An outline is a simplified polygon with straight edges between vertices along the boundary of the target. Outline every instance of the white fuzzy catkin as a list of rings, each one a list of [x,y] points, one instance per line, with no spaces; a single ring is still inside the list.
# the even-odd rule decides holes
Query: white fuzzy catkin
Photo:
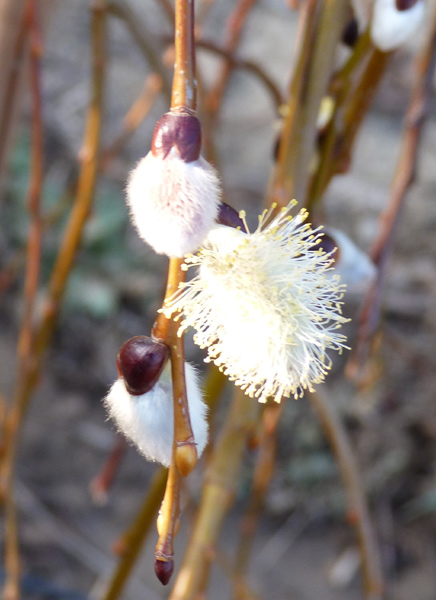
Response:
[[[170,466],[174,433],[174,419],[171,372],[169,362],[159,380],[150,392],[137,396],[129,394],[125,386],[123,378],[119,378],[112,386],[104,402],[110,417],[114,420],[119,430],[136,445],[139,450],[148,460],[158,462],[165,466]],[[203,401],[195,369],[189,364],[185,362],[185,374],[191,425],[196,445],[198,457],[202,454],[208,440],[207,408]]]
[[[182,257],[186,254],[196,251],[213,225],[217,216],[221,194],[220,183],[215,170],[203,157],[188,163],[181,159],[174,146],[165,158],[156,157],[150,152],[138,164],[131,174],[127,189],[127,202],[130,208],[131,216],[140,236],[159,254],[165,254],[170,257]]]
[[[303,210],[295,217],[288,215],[291,205],[284,209],[267,225],[271,212],[266,212],[260,217],[258,229],[251,234],[222,226],[212,229],[197,255],[188,256],[185,260],[187,268],[198,267],[198,275],[180,287],[178,291],[166,304],[163,310],[167,316],[176,313],[181,320],[180,334],[190,326],[195,329],[194,341],[208,352],[208,361],[212,360],[226,376],[242,388],[246,394],[264,402],[270,397],[280,403],[281,398],[293,395],[297,397],[323,380],[331,365],[331,359],[325,354],[328,349],[340,350],[345,347],[345,337],[336,331],[347,319],[341,316],[341,300],[344,290],[337,276],[329,277],[333,259],[319,248],[321,232],[304,223],[308,212]]]
[[[400,11],[396,8],[395,0],[376,0],[374,6],[370,32],[372,41],[376,47],[385,52],[392,51],[408,41],[415,33],[418,33],[419,27],[423,25],[426,12],[425,7],[425,2],[420,0],[412,7],[408,10]]]

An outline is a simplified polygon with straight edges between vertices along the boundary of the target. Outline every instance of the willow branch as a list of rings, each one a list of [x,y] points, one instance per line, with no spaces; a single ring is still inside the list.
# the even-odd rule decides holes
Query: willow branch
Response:
[[[149,33],[144,34],[144,26],[139,20],[136,14],[127,3],[108,2],[107,9],[110,15],[120,20],[125,24],[131,35],[135,43],[140,50],[153,72],[157,73],[162,78],[162,89],[164,94],[168,101],[170,100],[171,88],[167,71],[163,66],[161,61],[156,52],[156,43],[153,43]]]
[[[222,48],[211,42],[203,39],[204,40],[196,40],[196,48],[205,50],[223,57],[232,68],[244,70],[255,76],[260,82],[264,84],[277,108],[282,104],[284,100],[280,91],[274,82],[263,70],[259,65],[253,62],[235,57],[233,53],[226,49]],[[214,96],[212,101],[212,96],[209,92],[207,101],[209,110],[213,112],[218,109],[217,98]],[[212,108],[209,107],[211,101],[213,104]]]
[[[230,16],[228,17],[226,25],[227,33],[227,37],[222,55],[225,56],[225,61],[221,68],[211,89],[207,95],[205,103],[213,119],[218,111],[221,104],[232,69],[236,66],[236,63],[230,58],[236,50],[239,44],[245,23],[253,6],[254,6],[257,0],[239,0]]]
[[[377,236],[373,243],[370,253],[373,261],[378,268],[376,280],[369,290],[364,300],[359,319],[358,337],[351,357],[347,366],[347,374],[353,378],[370,354],[372,342],[380,324],[382,291],[385,281],[388,261],[392,252],[393,243],[398,227],[408,191],[414,180],[424,122],[428,113],[433,93],[433,79],[436,62],[436,27],[433,27],[429,39],[416,59],[415,66],[415,81],[406,115],[402,143],[396,169],[392,180],[389,203],[380,217]]]
[[[3,25],[1,44],[3,68],[6,72],[2,81],[2,89],[0,93],[0,179],[0,185],[2,183],[12,124],[14,111],[17,104],[17,97],[23,68],[28,32],[25,11],[25,0],[9,0],[9,2],[3,2],[1,9],[2,27]],[[15,39],[11,41],[9,36],[15,35]]]
[[[167,479],[167,470],[161,467],[154,476],[149,488],[146,496],[138,512],[128,529],[116,544],[117,550],[120,555],[120,558],[116,568],[112,575],[105,592],[101,595],[101,600],[117,600],[121,595],[127,582],[141,550],[153,524],[165,487]]]
[[[101,125],[101,117],[103,94],[103,81],[105,57],[104,47],[105,29],[105,13],[103,0],[94,0],[92,7],[92,95],[89,107],[83,147],[81,153],[82,163],[76,199],[66,228],[50,280],[46,299],[43,306],[41,320],[35,332],[32,359],[28,365],[26,376],[18,380],[13,402],[7,416],[3,434],[3,441],[6,449],[0,469],[0,496],[11,471],[14,458],[14,447],[32,394],[37,384],[45,355],[52,337],[65,287],[80,243],[84,225],[89,215],[97,173],[97,159]]]
[[[319,393],[308,394],[308,398],[315,410],[322,426],[326,437],[335,456],[347,497],[347,519],[355,526],[359,544],[364,591],[366,600],[380,600],[383,596],[384,585],[379,552],[368,510],[362,483],[359,474],[359,469],[354,456],[354,452],[343,424],[333,405],[326,396]]]
[[[298,40],[298,58],[290,86],[289,95],[279,149],[276,170],[270,191],[270,202],[276,202],[279,207],[287,206],[291,199],[297,198],[300,202],[304,202],[310,174],[310,165],[314,154],[317,131],[316,126],[321,100],[326,93],[333,68],[337,45],[347,17],[348,5],[347,0],[326,0],[322,2],[315,0],[309,0],[302,6]]]
[[[284,399],[280,404],[272,403],[265,407],[262,417],[262,429],[251,489],[250,501],[241,521],[241,534],[236,556],[234,598],[240,598],[239,593],[241,582],[245,585],[244,580],[248,568],[250,556],[255,534],[267,491],[273,475],[276,455],[277,429],[285,403]]]
[[[208,579],[213,552],[224,519],[232,504],[239,481],[239,474],[248,435],[252,430],[260,409],[258,403],[247,397],[240,390],[236,390],[226,421],[221,431],[220,436],[214,447],[205,475],[201,499],[197,516],[181,567],[180,572],[170,596],[170,600],[194,600],[204,588]]]

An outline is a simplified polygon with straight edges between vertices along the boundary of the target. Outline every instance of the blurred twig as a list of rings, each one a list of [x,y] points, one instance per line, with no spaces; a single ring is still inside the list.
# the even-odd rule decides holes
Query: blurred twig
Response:
[[[185,552],[179,575],[170,596],[170,600],[195,600],[204,589],[208,581],[210,565],[217,540],[223,521],[233,502],[239,479],[239,474],[247,438],[255,423],[259,410],[259,405],[239,390],[235,390],[233,401],[218,440],[215,444],[212,453],[205,475],[201,500],[197,516],[188,545]]]
[[[101,600],[116,600],[122,593],[125,585],[137,560],[139,553],[150,530],[158,510],[165,487],[167,479],[167,470],[161,467],[155,474],[143,503],[138,513],[132,522],[129,528],[122,537],[116,544],[117,550],[120,556],[117,566],[113,573],[105,591],[101,597]]]
[[[297,60],[289,91],[289,97],[280,140],[277,165],[270,190],[270,203],[276,202],[279,207],[287,206],[291,199],[296,198],[299,202],[304,203],[310,174],[310,167],[314,154],[317,131],[317,119],[321,101],[326,92],[333,68],[337,46],[347,17],[348,5],[347,0],[326,0],[322,2],[315,0],[308,0],[302,5],[297,44]]]
[[[25,0],[9,0],[1,5],[2,30],[1,45],[3,68],[5,72],[0,93],[0,168],[0,187],[2,184],[5,162],[9,146],[10,131],[13,120],[13,115],[17,102],[17,95],[25,54],[28,31],[25,13],[24,15]],[[13,35],[16,39],[10,40]]]
[[[264,505],[265,495],[268,489],[274,470],[276,456],[277,428],[285,403],[284,399],[280,404],[272,403],[265,407],[262,417],[262,430],[260,436],[258,454],[251,487],[251,496],[246,510],[241,521],[241,534],[236,556],[235,580],[233,596],[236,600],[246,597],[245,591],[241,592],[245,587],[244,579],[248,568],[250,555],[259,518]],[[242,589],[240,578],[242,579]]]
[[[277,109],[283,102],[282,94],[276,85],[272,80],[263,70],[260,66],[253,62],[235,57],[234,54],[225,48],[222,48],[209,41],[203,39],[201,40],[196,40],[196,47],[219,55],[226,59],[226,64],[233,68],[243,69],[251,73],[259,79],[264,84],[275,104]],[[212,113],[216,112],[215,100],[214,98],[212,108],[209,108],[211,95],[211,91],[208,94],[207,104],[208,110],[212,110]],[[219,93],[224,94],[224,86]]]
[[[364,300],[359,319],[358,337],[353,352],[347,365],[346,374],[351,377],[356,377],[360,369],[370,355],[372,344],[380,324],[382,291],[385,281],[388,261],[392,251],[394,239],[408,191],[414,180],[416,169],[423,126],[430,106],[430,100],[433,94],[433,79],[436,63],[436,20],[433,15],[434,25],[425,44],[415,60],[415,81],[405,119],[405,123],[402,143],[396,169],[392,180],[389,203],[380,218],[378,232],[371,249],[370,254],[373,261],[377,266],[377,278],[369,290]]]
[[[25,10],[25,19],[29,42],[29,68],[32,109],[31,158],[30,177],[27,200],[27,208],[30,216],[24,289],[24,308],[18,342],[17,357],[18,355],[17,380],[20,381],[26,377],[32,357],[34,345],[34,312],[36,296],[38,290],[42,234],[41,199],[43,180],[43,133],[40,62],[42,51],[41,37],[35,0],[27,0]],[[13,463],[15,454],[16,438],[9,440],[10,448],[5,447],[5,458],[7,457],[5,477],[5,545],[5,557],[7,576],[4,592],[4,600],[18,599],[20,595],[20,565],[17,526],[17,518],[14,498],[13,481]]]
[[[143,90],[127,112],[123,120],[122,129],[118,136],[102,151],[100,159],[100,167],[103,172],[107,169],[109,164],[119,153],[122,147],[143,121],[149,113],[163,85],[162,77],[156,73],[152,73],[147,76]]]
[[[120,3],[112,1],[107,4],[109,14],[123,21],[130,33],[134,41],[146,59],[152,71],[160,75],[162,79],[162,90],[169,103],[171,93],[171,89],[168,71],[164,68],[161,59],[157,56],[156,47],[156,41],[152,42],[151,37],[149,33],[144,33],[143,25],[138,22],[138,18],[134,11],[125,3]]]
[[[344,426],[333,405],[324,394],[319,392],[308,394],[308,398],[313,406],[319,419],[331,448],[335,456],[347,496],[347,517],[350,523],[355,526],[359,543],[364,591],[366,600],[382,600],[384,589],[384,585],[379,552],[369,514],[358,466],[354,457],[354,453]]]
[[[12,472],[17,440],[31,396],[37,384],[45,355],[52,337],[65,287],[81,238],[83,227],[89,215],[97,173],[98,150],[101,126],[105,53],[104,47],[105,33],[105,3],[101,0],[93,0],[91,27],[92,33],[92,62],[93,66],[92,87],[92,96],[88,112],[84,142],[81,153],[82,165],[76,198],[51,277],[46,300],[43,306],[41,319],[35,333],[32,354],[32,360],[28,361],[25,376],[18,380],[13,401],[8,412],[3,433],[3,440],[5,451],[0,468],[0,497],[4,492]]]
[[[237,65],[232,57],[235,52],[239,44],[245,23],[251,10],[258,0],[238,0],[234,9],[228,18],[226,24],[227,35],[223,50],[223,56],[225,56],[225,62],[221,67],[213,85],[205,98],[205,104],[212,118],[215,117],[220,107],[232,69]]]

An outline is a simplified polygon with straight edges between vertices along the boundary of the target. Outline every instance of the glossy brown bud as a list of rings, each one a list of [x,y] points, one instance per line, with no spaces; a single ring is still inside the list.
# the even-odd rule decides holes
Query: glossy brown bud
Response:
[[[418,0],[395,0],[395,4],[398,11],[406,11],[410,9],[416,4]]]
[[[119,375],[123,377],[128,392],[133,395],[141,395],[151,390],[157,382],[166,363],[169,353],[167,346],[163,343],[154,341],[150,338],[145,336],[136,336],[124,343],[119,352],[117,358],[117,366]]]
[[[200,156],[201,144],[201,127],[200,122],[197,117],[186,113],[176,113],[168,112],[162,116],[157,123],[153,135],[151,147],[153,156],[158,158],[165,159],[174,146],[177,150],[181,160],[187,163],[197,160]]]
[[[344,29],[342,33],[342,42],[351,48],[355,45],[359,36],[358,24],[356,19],[351,19],[347,24]]]
[[[237,211],[232,207],[224,202],[220,202],[218,211],[217,224],[223,225],[234,228],[240,227],[242,231],[245,231],[245,226]]]
[[[320,239],[319,247],[327,254],[331,254],[332,258],[336,261],[339,259],[340,253],[338,246],[335,240],[332,236],[327,233],[323,232],[322,236]]]
[[[164,560],[160,558],[156,558],[154,565],[156,575],[159,580],[163,585],[167,585],[171,578],[172,574],[174,570],[174,562],[172,559]]]

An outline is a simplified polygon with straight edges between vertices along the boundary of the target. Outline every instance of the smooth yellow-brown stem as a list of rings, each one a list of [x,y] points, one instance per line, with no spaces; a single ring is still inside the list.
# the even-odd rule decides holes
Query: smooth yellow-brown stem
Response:
[[[187,109],[195,112],[196,106],[195,52],[194,39],[194,0],[176,0],[175,7],[175,60],[173,84],[172,88],[171,109],[175,111],[182,109]]]
[[[317,119],[321,101],[327,90],[329,81],[333,70],[338,42],[347,18],[349,6],[347,0],[325,0],[321,2],[314,0],[309,0],[302,6],[302,32],[297,65],[291,82],[289,96],[279,150],[278,161],[276,171],[270,192],[271,198],[280,207],[286,206],[294,198],[304,204],[310,173],[311,164],[314,154],[317,131]]]
[[[146,538],[149,533],[159,506],[165,487],[167,479],[167,470],[161,467],[154,476],[151,482],[145,498],[137,514],[128,529],[116,544],[120,557],[118,564],[109,582],[105,592],[101,595],[101,600],[117,600],[121,595]]]
[[[206,471],[199,511],[194,526],[174,588],[170,596],[170,600],[194,600],[203,589],[208,579],[210,565],[215,545],[224,519],[233,502],[239,479],[239,475],[243,454],[248,436],[254,426],[259,410],[259,404],[254,400],[246,396],[239,390],[235,390],[234,398],[225,423],[218,440],[215,445]]]

